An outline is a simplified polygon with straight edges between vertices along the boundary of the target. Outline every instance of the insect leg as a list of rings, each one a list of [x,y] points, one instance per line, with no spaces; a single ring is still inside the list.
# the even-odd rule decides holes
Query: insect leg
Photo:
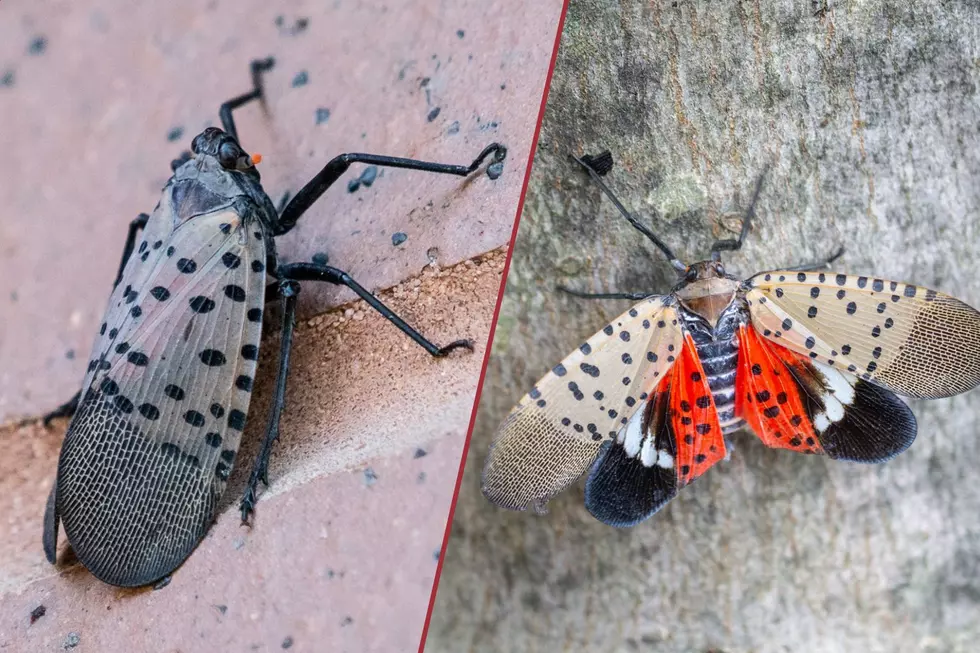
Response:
[[[462,348],[473,350],[472,342],[464,339],[458,340],[440,348],[425,338],[392,311],[370,292],[361,286],[345,272],[334,267],[312,263],[299,262],[279,266],[275,273],[282,279],[322,281],[348,287],[362,299],[433,356],[440,357],[455,349]]]
[[[648,228],[637,220],[618,199],[600,177],[608,172],[612,166],[612,158],[608,150],[594,156],[587,155],[580,158],[572,155],[572,158],[586,169],[592,179],[612,202],[620,213],[631,225],[642,233],[656,245],[665,255],[673,267],[680,271],[685,271],[687,266],[674,255],[671,249]]]
[[[789,271],[811,271],[823,269],[828,267],[844,253],[844,247],[841,245],[835,253],[823,260],[795,266],[783,268],[782,269]]]
[[[257,99],[264,101],[264,87],[262,79],[262,73],[271,69],[274,64],[274,59],[270,57],[263,60],[255,60],[251,62],[251,71],[253,90],[248,93],[238,96],[223,103],[218,110],[224,131],[238,140],[237,131],[232,114],[233,110],[247,103]]]
[[[253,466],[248,485],[240,506],[243,524],[247,522],[250,514],[254,509],[257,498],[257,488],[259,481],[268,486],[267,469],[272,445],[279,436],[279,424],[284,404],[289,362],[294,333],[296,305],[298,295],[300,291],[300,284],[293,280],[282,277],[278,287],[283,309],[279,364],[272,409],[261,449]]]
[[[51,421],[57,418],[65,417],[70,418],[74,415],[77,410],[80,401],[81,391],[78,391],[69,401],[56,408],[42,417],[42,422],[45,427],[49,426]]]
[[[129,225],[127,237],[116,279],[113,284],[114,289],[122,279],[124,269],[134,249],[136,237],[138,232],[145,228],[149,215],[141,212]]]
[[[489,176],[494,179],[499,177],[501,165],[506,156],[506,147],[497,143],[492,143],[485,148],[470,165],[455,165],[379,155],[359,153],[348,153],[342,154],[329,161],[321,171],[297,193],[281,212],[278,219],[278,228],[275,235],[282,235],[294,227],[297,221],[308,208],[354,163],[363,163],[383,167],[398,168],[443,174],[449,174],[464,177],[469,175],[479,168],[485,159],[493,155],[493,159],[487,170]]]
[[[618,299],[641,300],[648,297],[652,294],[639,292],[633,293],[588,293],[571,289],[563,286],[556,286],[557,290],[576,297],[591,299]]]
[[[719,260],[719,253],[722,251],[736,251],[740,249],[749,231],[751,220],[754,215],[754,211],[757,200],[760,194],[765,176],[768,170],[768,165],[759,176],[754,192],[742,223],[741,231],[737,240],[731,239],[716,241],[711,247],[712,260]]]

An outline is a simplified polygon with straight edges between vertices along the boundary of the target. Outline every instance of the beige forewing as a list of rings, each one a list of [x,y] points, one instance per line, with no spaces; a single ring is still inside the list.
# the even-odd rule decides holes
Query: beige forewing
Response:
[[[137,249],[110,300],[105,329],[92,356],[95,365],[86,376],[81,407],[69,427],[59,464],[57,502],[65,530],[78,556],[98,577],[115,584],[136,585],[152,581],[181,562],[204,534],[234,462],[248,409],[257,361],[265,280],[265,247],[259,225],[247,223],[231,210],[193,217],[174,230],[166,212],[154,214]]]
[[[639,303],[594,335],[545,376],[515,407],[499,429],[483,470],[483,490],[488,499],[502,506],[513,509],[542,509],[547,500],[571,484],[590,467],[604,440],[613,439],[679,356],[683,343],[683,330],[675,308],[666,297],[651,297]]]
[[[753,324],[764,336],[820,363],[844,370],[905,396],[927,398],[946,397],[970,390],[980,384],[980,313],[954,297],[914,285],[867,277],[829,273],[778,271],[759,274],[745,282],[749,288],[745,295]]]

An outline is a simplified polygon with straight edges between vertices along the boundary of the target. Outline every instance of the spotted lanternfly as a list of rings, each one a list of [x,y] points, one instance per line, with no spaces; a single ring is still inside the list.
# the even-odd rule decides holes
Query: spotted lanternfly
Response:
[[[507,149],[492,143],[468,166],[451,165],[368,154],[342,154],[332,160],[279,212],[264,191],[255,165],[261,157],[248,155],[240,146],[231,111],[263,96],[262,75],[272,67],[272,59],[252,63],[253,90],[220,106],[223,129],[208,128],[192,140],[192,151],[172,163],[173,173],[153,214],[140,216],[131,223],[120,268],[79,394],[44,419],[71,415],[45,517],[43,544],[48,561],[55,562],[59,520],[78,559],[99,579],[118,586],[140,586],[166,577],[186,559],[208,530],[235,460],[248,412],[259,352],[265,298],[282,298],[282,337],[274,401],[263,443],[241,505],[242,520],[247,520],[255,504],[258,481],[267,484],[267,464],[282,410],[300,281],[323,281],[348,287],[435,357],[473,344],[461,339],[441,348],[428,341],[341,270],[318,262],[278,264],[274,238],[290,231],[302,215],[354,162],[467,177],[489,158],[488,176],[499,177]]]
[[[910,447],[918,429],[912,412],[896,395],[919,398],[949,397],[980,385],[980,313],[949,295],[906,283],[819,271],[842,252],[819,264],[761,273],[743,281],[725,273],[719,252],[741,248],[761,185],[761,177],[737,240],[719,241],[711,249],[711,259],[688,266],[679,261],[664,243],[626,211],[600,178],[613,167],[610,154],[577,159],[628,220],[655,243],[679,273],[680,281],[667,296],[617,293],[592,295],[567,290],[577,296],[642,300],[594,335],[549,372],[516,406],[499,430],[483,470],[483,492],[489,500],[506,508],[543,510],[546,502],[588,470],[585,493],[586,506],[598,520],[614,526],[631,526],[649,517],[731,451],[727,436],[746,426],[768,446],[869,464],[886,461]]]

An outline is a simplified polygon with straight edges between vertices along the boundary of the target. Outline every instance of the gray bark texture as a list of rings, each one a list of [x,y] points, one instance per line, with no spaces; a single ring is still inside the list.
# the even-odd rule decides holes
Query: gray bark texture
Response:
[[[569,10],[430,630],[429,653],[466,651],[927,652],[980,650],[980,390],[947,400],[910,402],[919,422],[919,437],[908,452],[881,466],[863,466],[768,449],[749,433],[737,433],[731,461],[719,463],[650,520],[628,531],[596,523],[584,508],[581,482],[551,502],[548,516],[503,511],[488,504],[480,494],[480,472],[495,428],[521,395],[568,352],[628,307],[628,302],[581,300],[555,293],[557,283],[592,291],[668,291],[677,278],[661,254],[620,218],[568,155],[611,149],[618,164],[606,178],[624,201],[688,262],[704,258],[713,240],[735,236],[758,175],[769,166],[753,229],[743,250],[725,257],[729,272],[741,275],[821,259],[843,244],[847,251],[833,269],[923,284],[980,306],[980,263],[975,253],[980,227],[980,9],[975,2],[811,1],[693,2],[573,0]]]

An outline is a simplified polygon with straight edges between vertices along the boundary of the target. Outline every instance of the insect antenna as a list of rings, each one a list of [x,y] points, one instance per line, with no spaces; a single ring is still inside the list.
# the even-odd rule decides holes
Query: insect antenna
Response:
[[[656,245],[665,255],[673,267],[682,273],[687,270],[687,266],[677,258],[668,246],[661,240],[647,227],[638,221],[624,206],[617,198],[600,177],[605,175],[611,170],[613,163],[611,154],[608,150],[594,156],[586,155],[580,158],[572,154],[572,158],[586,169],[592,179],[612,202],[621,214],[631,225],[642,233]]]
[[[251,74],[253,86],[253,90],[223,103],[219,109],[219,114],[224,130],[238,141],[238,134],[232,114],[233,110],[256,99],[264,103],[264,86],[261,74],[271,69],[275,63],[273,57],[262,60],[255,60],[251,62]]]
[[[765,176],[768,171],[768,164],[759,176],[757,183],[744,218],[738,239],[729,239],[716,241],[712,246],[711,251],[711,257],[713,261],[720,261],[720,251],[736,251],[740,249],[748,233],[757,200],[760,194]]]

